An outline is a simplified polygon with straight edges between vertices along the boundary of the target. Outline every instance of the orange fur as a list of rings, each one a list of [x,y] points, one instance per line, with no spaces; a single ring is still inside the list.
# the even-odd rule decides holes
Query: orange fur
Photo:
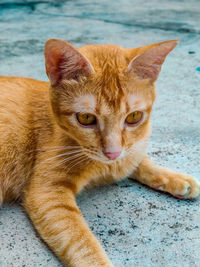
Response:
[[[130,176],[150,186],[170,193],[181,198],[194,198],[198,196],[200,191],[196,180],[189,176],[178,174],[155,165],[146,156],[146,149],[150,133],[150,115],[155,96],[154,84],[166,55],[176,46],[176,41],[170,41],[134,49],[125,49],[121,47],[112,45],[88,45],[77,50],[67,43],[59,40],[49,40],[45,46],[46,68],[51,83],[18,77],[0,77],[0,205],[4,201],[12,201],[22,197],[24,206],[34,225],[41,236],[66,265],[74,267],[103,266],[112,266],[105,253],[85,222],[76,204],[75,197],[85,186],[89,186],[116,181],[126,176]],[[73,114],[80,111],[93,113],[98,119],[98,126],[86,128],[79,125]],[[124,121],[127,115],[137,110],[141,110],[144,115],[142,120],[138,125],[131,127],[125,126]],[[114,161],[105,157],[104,149],[114,152],[122,150],[121,155]]]

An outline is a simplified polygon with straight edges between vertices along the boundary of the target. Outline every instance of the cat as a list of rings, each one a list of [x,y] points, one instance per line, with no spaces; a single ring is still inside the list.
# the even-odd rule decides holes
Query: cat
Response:
[[[200,185],[195,179],[187,175],[179,174],[155,164],[147,157],[146,150],[151,132],[150,123],[150,116],[155,96],[155,84],[164,61],[169,52],[174,49],[178,41],[172,40],[133,49],[126,49],[122,47],[113,45],[87,45],[78,49],[64,41],[50,38],[46,43],[44,52],[45,56],[46,70],[50,83],[27,78],[0,76],[0,203],[12,201],[20,198],[26,211],[42,238],[66,266],[75,267],[108,267],[113,266],[96,238],[91,232],[76,203],[75,197],[84,187],[115,182],[125,177],[133,178],[153,188],[169,193],[178,198],[191,199],[197,198],[200,193]]]

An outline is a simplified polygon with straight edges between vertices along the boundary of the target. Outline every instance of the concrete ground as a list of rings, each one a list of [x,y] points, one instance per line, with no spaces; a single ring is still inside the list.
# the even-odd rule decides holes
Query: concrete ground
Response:
[[[148,1],[142,0],[96,1],[84,0],[68,1],[0,0],[0,74],[7,75],[20,75],[46,80],[44,67],[43,48],[45,41],[49,38],[58,38],[67,40],[77,46],[90,43],[113,43],[122,45],[126,47],[135,47],[169,39],[180,39],[180,45],[168,56],[157,84],[157,98],[152,116],[153,128],[151,143],[149,147],[149,154],[154,161],[177,171],[189,173],[200,180],[200,70],[200,6],[200,2],[196,0],[187,1],[183,0],[154,0]],[[119,183],[83,192],[78,198],[79,205],[86,219],[93,231],[99,239],[116,267],[200,267],[200,200],[194,201],[184,201],[175,199],[168,195],[157,192],[135,182],[127,180]],[[0,211],[0,267],[57,267],[63,266],[41,240],[29,221],[20,204],[3,205]]]

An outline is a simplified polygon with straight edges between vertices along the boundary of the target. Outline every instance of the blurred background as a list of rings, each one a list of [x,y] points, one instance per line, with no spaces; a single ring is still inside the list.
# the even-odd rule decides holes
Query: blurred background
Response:
[[[1,61],[0,72],[6,74],[27,75],[32,77],[44,79],[44,67],[42,54],[45,41],[49,38],[58,38],[66,40],[77,46],[94,43],[112,43],[122,45],[126,47],[135,47],[169,39],[179,39],[184,46],[187,46],[188,51],[195,48],[195,43],[199,42],[200,28],[200,4],[199,0],[184,1],[185,0],[169,0],[165,1],[155,0],[151,1],[143,0],[121,0],[111,1],[103,0],[99,1],[95,0],[65,0],[61,1],[51,0],[52,1],[44,0],[40,1],[34,0],[0,0],[0,57]],[[12,59],[14,59],[18,67],[12,63]]]
[[[131,48],[165,40],[176,39],[180,40],[180,44],[167,58],[157,83],[157,98],[152,115],[153,131],[148,153],[154,161],[177,171],[189,173],[200,180],[200,7],[200,0],[117,0],[113,1],[103,0],[40,1],[32,0],[0,0],[0,75],[18,75],[47,80],[44,65],[43,48],[46,40],[50,38],[57,38],[65,40],[78,47],[85,44],[106,43],[116,44]],[[78,202],[89,224],[103,245],[115,266],[120,267],[164,267],[200,267],[200,262],[199,248],[200,244],[199,232],[200,228],[199,202],[179,201],[167,195],[161,194],[139,184],[127,181],[86,192],[78,196]],[[24,214],[23,210],[19,205],[5,206],[0,209],[0,267],[39,267],[55,267],[62,266],[59,262],[41,241]]]

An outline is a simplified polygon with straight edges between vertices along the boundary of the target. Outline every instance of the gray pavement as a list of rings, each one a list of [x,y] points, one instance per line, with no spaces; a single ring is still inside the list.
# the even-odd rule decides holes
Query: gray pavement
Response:
[[[177,171],[191,174],[200,180],[200,72],[198,68],[200,64],[200,1],[196,0],[189,1],[157,0],[147,1],[143,0],[93,1],[88,0],[64,1],[10,1],[0,0],[0,75],[18,75],[47,80],[44,68],[43,48],[45,41],[49,38],[57,38],[64,39],[78,46],[90,43],[111,43],[118,44],[128,47],[135,47],[169,39],[179,39],[180,43],[174,51],[168,56],[157,84],[157,97],[152,116],[153,132],[149,149],[149,154],[154,161]],[[152,190],[135,182],[126,180],[119,183],[104,187],[97,188],[84,192],[77,198],[80,207],[87,221],[102,244],[116,267],[200,267],[200,200],[194,201],[182,201]],[[23,210],[20,204],[3,205],[0,209],[0,267],[57,267],[62,266],[58,260],[40,239]]]

